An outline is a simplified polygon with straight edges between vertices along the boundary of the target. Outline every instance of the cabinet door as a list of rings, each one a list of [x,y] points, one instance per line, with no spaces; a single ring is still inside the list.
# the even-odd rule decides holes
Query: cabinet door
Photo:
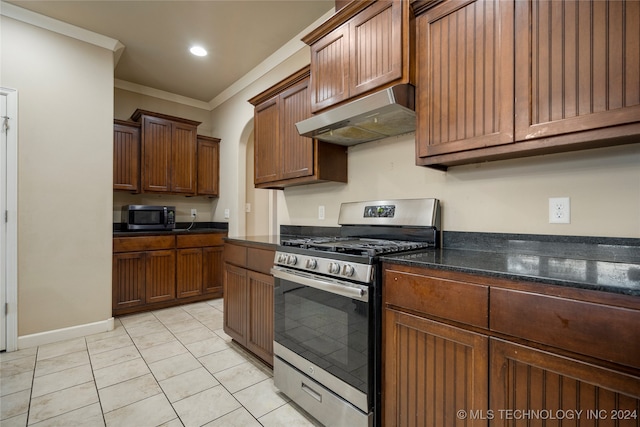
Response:
[[[146,302],[150,303],[173,300],[176,295],[176,278],[175,274],[176,266],[176,250],[162,250],[160,251],[151,251],[146,253]]]
[[[266,362],[273,366],[273,338],[274,328],[273,313],[274,309],[273,304],[274,281],[273,276],[268,275],[251,271],[248,271],[248,321],[247,340],[246,344],[247,348]]]
[[[488,337],[422,318],[385,308],[383,331],[383,388],[382,393],[384,426],[450,426],[461,425],[476,426],[487,425],[487,421],[473,418],[461,419],[458,415],[459,410],[487,413],[488,405]]]
[[[350,69],[349,60],[349,24],[345,23],[317,41],[311,47],[311,111],[316,112],[349,98],[349,73]]]
[[[309,79],[305,80],[284,92],[280,96],[280,144],[282,164],[281,171],[283,179],[295,178],[314,175],[314,143],[313,139],[305,137],[299,135],[295,123],[310,117],[310,106],[308,90]]]
[[[476,0],[472,1],[447,1],[416,18],[417,32],[417,125],[416,138],[419,157],[428,157],[514,142],[514,79],[513,26],[514,2],[495,0]]]
[[[211,138],[205,138],[198,135],[197,158],[197,195],[219,196],[219,140]]]
[[[119,253],[113,255],[112,276],[112,299],[112,309],[117,309],[138,306],[145,303],[145,256],[144,252]]]
[[[194,126],[178,123],[173,123],[172,128],[171,157],[171,192],[178,193],[195,194],[196,190],[196,158],[197,136],[196,128]]]
[[[640,62],[640,2],[615,0],[589,2],[581,1],[529,0],[516,2],[516,73],[516,140],[526,140],[612,126],[640,121],[640,74],[638,70]]]
[[[640,378],[603,368],[576,360],[551,354],[546,352],[492,338],[491,343],[491,392],[490,397],[494,417],[491,426],[508,426],[543,425],[542,417],[545,413],[554,414],[568,414],[574,416],[574,420],[550,420],[545,425],[636,426],[640,425]],[[538,417],[516,419],[516,414],[543,414]]]
[[[142,126],[143,137],[142,138],[142,152],[143,160],[142,181],[143,191],[158,192],[166,192],[170,191],[171,185],[171,179],[170,172],[172,152],[172,123],[164,119],[148,116],[144,116]]]
[[[223,262],[223,246],[217,247],[206,247],[202,249],[203,253],[203,293],[215,293],[217,292],[222,293],[223,287],[223,271],[224,267]]]
[[[177,266],[176,283],[177,297],[182,298],[201,295],[203,286],[203,253],[201,248],[191,248],[187,249],[177,249]]]
[[[402,9],[408,10],[408,1],[378,1],[361,12],[350,21],[350,51],[349,96],[353,97],[399,79],[403,76]]]
[[[279,178],[280,158],[279,126],[278,97],[272,98],[255,107],[254,130],[254,167],[255,173],[254,180],[254,184],[259,184],[274,181]]]
[[[235,340],[242,345],[246,346],[247,304],[247,287],[248,281],[247,274],[247,270],[225,263],[224,284],[224,331]]]
[[[138,192],[140,188],[140,129],[136,126],[130,126],[116,123],[114,126],[114,163],[113,186],[114,190],[124,190],[132,192]]]

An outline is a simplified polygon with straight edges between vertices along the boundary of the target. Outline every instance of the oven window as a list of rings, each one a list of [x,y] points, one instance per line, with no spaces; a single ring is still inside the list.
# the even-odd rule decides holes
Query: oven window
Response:
[[[372,365],[368,337],[370,329],[369,303],[334,294],[278,278],[276,282],[274,303],[275,311],[275,341],[365,393],[369,392],[369,379],[372,371],[368,368]]]

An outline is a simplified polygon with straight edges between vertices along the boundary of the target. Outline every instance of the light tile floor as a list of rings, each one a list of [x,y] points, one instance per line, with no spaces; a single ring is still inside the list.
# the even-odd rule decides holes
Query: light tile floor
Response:
[[[119,427],[238,426],[246,427],[259,426],[320,426],[275,389],[271,369],[233,342],[223,331],[222,299],[203,302],[117,318],[112,331],[9,353],[0,353],[0,423],[2,427],[25,426],[115,426]]]

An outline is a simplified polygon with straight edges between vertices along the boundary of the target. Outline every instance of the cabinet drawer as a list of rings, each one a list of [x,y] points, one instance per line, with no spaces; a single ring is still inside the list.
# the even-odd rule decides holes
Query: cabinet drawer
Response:
[[[270,274],[270,271],[274,264],[275,251],[271,250],[260,249],[254,248],[248,248],[247,253],[247,268],[252,270],[266,274]]]
[[[118,237],[113,239],[113,253],[124,252],[144,251],[153,250],[171,249],[175,248],[175,236],[171,235],[169,236],[148,236],[126,237]]]
[[[230,244],[224,244],[224,261],[231,264],[242,267],[245,267],[247,262],[247,248],[243,246]]]
[[[189,248],[202,247],[219,246],[224,244],[224,240],[225,235],[221,233],[202,233],[204,234],[181,235],[176,236],[176,244],[177,248]]]
[[[491,329],[498,332],[581,354],[633,367],[640,368],[640,311],[613,306],[513,290],[491,288]]]
[[[384,303],[433,316],[483,328],[488,328],[488,286],[470,283],[444,278],[427,276],[390,268],[385,271],[384,280]]]

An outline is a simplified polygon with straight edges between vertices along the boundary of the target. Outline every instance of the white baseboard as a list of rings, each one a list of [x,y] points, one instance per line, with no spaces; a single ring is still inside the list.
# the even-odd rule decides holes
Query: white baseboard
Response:
[[[54,330],[28,335],[18,337],[18,349],[21,349],[38,346],[71,339],[82,337],[89,335],[110,331],[114,329],[114,317],[101,321]]]

